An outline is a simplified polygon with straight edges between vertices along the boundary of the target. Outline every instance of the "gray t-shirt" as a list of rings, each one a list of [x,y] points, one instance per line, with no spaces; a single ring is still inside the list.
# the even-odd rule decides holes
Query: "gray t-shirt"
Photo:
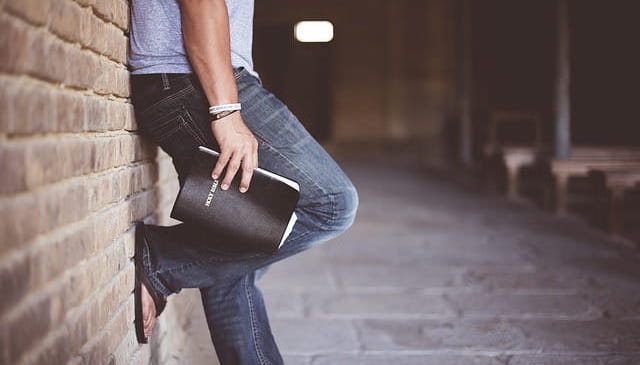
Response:
[[[130,34],[130,48],[128,60],[132,74],[167,73],[189,73],[193,72],[187,57],[182,36],[180,8],[176,0],[131,0]],[[252,35],[254,0],[225,0],[228,10],[230,26],[231,50],[231,59],[233,67],[244,67],[254,74],[252,56]]]

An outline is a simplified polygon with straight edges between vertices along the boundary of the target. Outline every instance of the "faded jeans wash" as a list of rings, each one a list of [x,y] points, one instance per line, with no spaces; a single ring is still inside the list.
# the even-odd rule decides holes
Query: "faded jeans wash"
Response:
[[[272,94],[262,87],[261,81],[243,68],[235,68],[234,73],[242,106],[242,117],[259,142],[259,166],[291,178],[300,183],[301,195],[296,211],[298,218],[292,232],[276,254],[242,254],[226,252],[217,247],[215,237],[185,223],[170,226],[144,225],[144,233],[147,243],[144,256],[145,269],[155,290],[167,296],[184,288],[199,288],[211,337],[219,359],[223,365],[253,364],[282,364],[283,361],[271,331],[261,292],[256,286],[256,281],[269,265],[334,237],[345,231],[354,222],[359,196],[350,180],[336,163],[305,129],[287,107]],[[156,143],[171,156],[181,187],[191,158],[198,145],[204,145],[219,151],[210,129],[209,105],[196,76],[192,74],[131,75],[132,99],[140,134]]]

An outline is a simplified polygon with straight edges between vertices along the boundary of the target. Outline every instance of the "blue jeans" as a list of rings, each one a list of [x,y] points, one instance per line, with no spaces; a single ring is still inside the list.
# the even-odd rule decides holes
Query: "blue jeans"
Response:
[[[282,364],[283,361],[271,332],[262,296],[255,284],[257,279],[269,265],[334,237],[345,231],[354,221],[358,203],[358,195],[352,183],[336,163],[305,129],[287,107],[272,94],[263,88],[259,79],[242,68],[237,68],[234,73],[242,106],[242,117],[259,142],[259,166],[294,179],[301,185],[301,195],[296,211],[298,219],[290,235],[276,254],[241,254],[226,252],[218,248],[215,238],[195,227],[183,223],[172,226],[144,225],[147,246],[144,256],[145,269],[155,290],[167,296],[184,288],[200,288],[211,337],[221,364]],[[154,74],[150,75],[132,75],[132,99],[140,132],[155,142],[171,156],[181,186],[191,157],[198,145],[204,145],[219,150],[211,132],[208,103],[196,76],[192,74]]]

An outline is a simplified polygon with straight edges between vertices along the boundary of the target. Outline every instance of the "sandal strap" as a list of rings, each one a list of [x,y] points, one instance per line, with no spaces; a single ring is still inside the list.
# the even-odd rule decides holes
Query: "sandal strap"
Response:
[[[156,309],[156,316],[157,318],[164,309],[167,303],[166,297],[164,297],[155,290],[151,284],[148,278],[142,270],[137,268],[136,271],[138,271],[138,276],[143,285],[145,286],[151,297],[155,305]]]
[[[143,269],[143,259],[142,254],[145,247],[148,248],[144,234],[144,223],[141,221],[136,221],[136,231],[135,235],[136,245],[140,245],[143,247],[136,247],[136,255],[141,255],[138,259],[140,264],[136,266],[135,273],[140,282],[145,286],[151,297],[156,308],[156,318],[160,315],[164,309],[167,303],[166,298],[156,291]]]

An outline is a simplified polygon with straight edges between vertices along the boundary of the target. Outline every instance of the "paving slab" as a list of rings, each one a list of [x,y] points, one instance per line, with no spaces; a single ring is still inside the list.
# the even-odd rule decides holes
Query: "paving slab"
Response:
[[[387,365],[391,364],[396,365],[501,365],[505,364],[494,357],[478,355],[448,354],[428,354],[416,355],[399,353],[397,354],[373,354],[351,355],[339,355],[319,356],[312,359],[311,365]]]
[[[590,355],[570,355],[562,354],[511,356],[507,357],[509,360],[508,364],[511,365],[639,365],[639,359],[638,355],[620,355],[613,353],[610,354]]]
[[[623,352],[640,353],[640,321],[632,320],[562,320],[546,319],[524,320],[455,320],[451,321],[370,319],[357,321],[357,326],[365,350],[440,350],[463,351],[469,350],[484,351],[508,351],[537,353],[546,351],[553,352],[587,353],[602,352]]]
[[[336,352],[347,352],[357,350],[360,346],[356,329],[354,323],[348,320],[334,319],[325,319],[307,318],[303,320],[279,318],[271,319],[272,331],[276,336],[279,347],[283,353],[293,354],[298,355],[302,354],[313,355]]]

